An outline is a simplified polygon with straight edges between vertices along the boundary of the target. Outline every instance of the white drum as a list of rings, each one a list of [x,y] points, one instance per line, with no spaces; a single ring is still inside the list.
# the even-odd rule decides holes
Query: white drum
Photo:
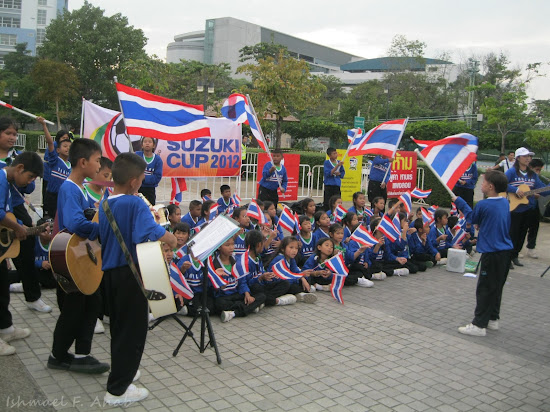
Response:
[[[453,272],[464,273],[465,269],[465,266],[467,255],[466,251],[462,249],[449,248],[447,252],[447,259],[446,270]]]
[[[151,290],[155,290],[166,295],[166,299],[155,301],[148,301],[153,316],[157,318],[173,314],[177,312],[170,281],[167,265],[162,252],[161,242],[157,241],[153,242],[147,242],[135,245],[141,274],[145,288]]]

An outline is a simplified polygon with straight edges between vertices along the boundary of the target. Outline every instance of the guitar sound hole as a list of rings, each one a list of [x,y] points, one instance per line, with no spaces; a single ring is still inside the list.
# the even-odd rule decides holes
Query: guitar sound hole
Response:
[[[4,246],[4,247],[9,245],[10,244],[10,240],[9,231],[4,229],[0,230],[0,245]]]

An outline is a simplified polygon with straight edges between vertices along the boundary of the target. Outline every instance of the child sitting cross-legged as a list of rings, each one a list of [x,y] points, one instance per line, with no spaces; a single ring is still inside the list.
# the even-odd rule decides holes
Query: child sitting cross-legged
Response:
[[[435,247],[427,240],[431,229],[428,223],[424,223],[421,217],[414,220],[414,227],[417,231],[411,234],[408,239],[409,249],[411,256],[411,261],[416,264],[420,262],[425,264],[427,268],[433,267],[441,258],[441,256]]]
[[[411,261],[408,238],[417,231],[415,228],[409,228],[408,218],[407,213],[399,212],[399,216],[401,228],[401,236],[394,242],[390,244],[391,253],[397,257],[406,259],[405,267],[413,274],[419,271],[426,271],[426,264],[420,261],[414,262]]]
[[[330,290],[330,285],[332,281],[333,274],[324,266],[324,262],[334,255],[334,245],[331,239],[327,238],[321,238],[317,243],[315,247],[315,253],[309,257],[303,267],[304,270],[311,269],[310,280],[311,287],[317,290],[323,290],[327,291]]]
[[[312,225],[310,220],[308,216],[304,215],[299,217],[300,228],[300,232],[297,236],[300,242],[300,251],[296,259],[299,267],[302,267],[304,264],[314,252],[315,245],[311,229]]]
[[[355,252],[348,248],[348,246],[343,242],[344,236],[344,229],[339,223],[335,223],[330,226],[329,230],[329,234],[330,238],[333,242],[334,246],[334,254],[342,253],[346,264],[353,262],[355,259]],[[344,285],[347,286],[352,286],[358,283],[358,279],[363,277],[363,274],[356,271],[350,271],[345,278]]]
[[[442,265],[446,263],[447,250],[452,246],[450,243],[452,236],[450,236],[450,233],[447,228],[448,217],[448,213],[440,208],[438,208],[434,214],[435,225],[430,229],[430,233],[428,235],[428,240],[437,250],[441,258],[437,263]]]
[[[370,255],[371,267],[370,268],[371,272],[382,272],[386,274],[386,276],[391,276],[395,275],[400,276],[409,274],[409,270],[405,268],[406,258],[398,257],[392,254],[389,244],[389,240],[386,239],[381,231],[377,230],[378,225],[381,219],[376,217],[371,220],[370,228],[374,237],[380,241],[372,248],[367,250]]]

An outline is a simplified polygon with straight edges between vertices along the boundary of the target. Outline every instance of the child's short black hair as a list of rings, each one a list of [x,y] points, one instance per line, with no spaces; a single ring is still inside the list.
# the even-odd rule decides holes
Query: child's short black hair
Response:
[[[280,149],[275,149],[270,153],[275,154],[279,154],[283,155],[283,151]]]
[[[202,203],[198,200],[191,200],[189,204],[189,210],[191,210],[193,208],[202,207]]]
[[[125,152],[118,155],[113,163],[112,172],[113,181],[117,184],[124,185],[132,179],[137,178],[144,172],[147,165],[144,159],[134,153],[129,153]],[[90,139],[77,139],[73,145],[77,144],[78,142],[86,140],[91,141]]]
[[[179,209],[179,206],[174,204],[169,204],[167,207],[168,214],[170,215],[174,214],[177,209]]]
[[[101,147],[96,141],[91,139],[82,138],[80,139],[76,139],[74,143],[72,143],[69,152],[68,159],[73,167],[77,164],[80,159],[84,159],[89,160],[92,155],[97,152],[101,153]]]
[[[1,117],[0,120],[0,132],[2,132],[6,130],[11,127],[12,127],[17,131],[18,131],[18,127],[17,125],[13,119],[8,117]]]
[[[204,196],[210,196],[212,194],[210,190],[205,188],[206,189],[202,189],[200,193],[201,198],[204,198]]]
[[[350,225],[353,220],[354,217],[358,215],[357,214],[353,212],[349,212],[349,210],[342,219],[342,224],[343,226],[347,226]]]
[[[327,214],[326,213],[325,211],[319,211],[315,213],[313,217],[314,217],[314,220],[316,224],[318,223],[323,214]]]
[[[274,206],[274,203],[272,201],[266,200],[267,201],[263,201],[263,206],[265,211],[266,210],[268,209],[272,206]]]
[[[418,218],[414,220],[414,228],[418,229],[416,230],[418,231],[423,230],[424,224],[424,222],[422,218]]]
[[[485,179],[488,183],[493,185],[497,193],[506,192],[508,184],[508,180],[506,176],[503,172],[495,170],[488,170],[485,174]]]
[[[310,218],[308,216],[304,215],[300,215],[298,221],[299,219],[300,226],[303,222],[308,221],[310,222]]]
[[[201,216],[204,217],[209,216],[212,205],[216,204],[216,202],[212,200],[208,200],[202,203],[201,212]]]
[[[113,165],[113,161],[112,161],[108,158],[104,156],[102,156],[100,160],[100,170],[102,170],[106,168],[112,170]]]
[[[185,233],[190,233],[190,229],[191,231],[189,224],[188,224],[184,222],[178,222],[174,227],[173,232],[174,234],[177,230],[178,231]]]
[[[326,154],[329,156],[334,152],[338,151],[333,147],[329,147],[326,151]]]
[[[265,202],[259,199],[256,199],[257,206],[258,205],[261,209],[263,206],[264,210],[266,208],[265,203]]]
[[[373,206],[381,200],[383,200],[385,199],[381,196],[377,196],[375,197],[374,197],[371,203],[371,207],[375,207]]]
[[[143,143],[144,139],[149,138],[152,140],[153,144],[153,150],[155,150],[157,146],[158,142],[158,139],[147,136],[142,136],[140,140],[141,147],[142,145],[143,147]]]
[[[223,194],[223,192],[227,190],[231,190],[230,186],[225,184],[224,184],[220,186],[220,193]]]
[[[408,217],[406,213],[402,212],[398,212],[398,214],[400,222],[403,220],[407,219]]]
[[[532,159],[530,163],[529,162],[529,167],[532,168],[542,167],[541,168],[544,166],[544,163],[542,159],[536,158],[537,159]]]
[[[329,234],[333,234],[335,233],[339,230],[343,230],[343,228],[341,224],[337,223],[334,223],[330,225],[329,230]]]
[[[458,222],[458,217],[456,216],[449,216],[448,221],[448,226],[449,228],[453,228]]]
[[[55,141],[58,145],[59,146],[61,141],[70,141],[70,138],[67,131],[62,129],[57,132],[55,137]],[[65,138],[62,137],[66,136],[65,137]]]
[[[302,210],[305,214],[305,211],[308,205],[312,202],[316,203],[315,202],[314,199],[310,198],[305,198],[301,202],[300,201]]]
[[[245,238],[245,248],[249,248],[254,250],[257,245],[259,244],[263,244],[264,240],[264,237],[260,231],[256,230],[251,230],[246,233]]]
[[[329,209],[332,211],[335,207],[336,201],[339,199],[341,199],[341,195],[334,195],[329,198],[328,206],[329,204]]]
[[[370,222],[370,229],[373,234],[374,234],[375,231],[382,218],[378,216],[377,217],[373,217]]]
[[[390,198],[388,201],[388,208],[390,209],[398,202],[398,198]]]
[[[22,170],[25,172],[29,172],[38,177],[43,177],[43,162],[41,158],[37,153],[28,151],[17,155],[11,164],[12,167],[22,164],[24,169]]]
[[[231,216],[233,219],[237,219],[239,218],[242,211],[248,209],[245,207],[238,207],[234,209],[233,212]]]
[[[447,211],[440,208],[439,208],[435,211],[434,215],[434,219],[436,223],[437,222],[444,217],[449,215]]]

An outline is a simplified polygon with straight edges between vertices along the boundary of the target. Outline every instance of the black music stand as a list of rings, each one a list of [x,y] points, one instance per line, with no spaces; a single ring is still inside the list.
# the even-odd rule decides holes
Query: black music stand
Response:
[[[542,278],[548,271],[549,269],[550,271],[550,267],[549,265],[541,275],[540,277]]]
[[[221,245],[232,236],[239,231],[239,225],[232,219],[224,215],[219,215],[211,221],[202,226],[201,230],[187,243],[189,253],[198,259],[203,262],[203,274],[202,285],[203,293],[201,302],[193,319],[173,353],[173,357],[177,355],[187,336],[191,337],[199,349],[200,353],[204,353],[208,346],[212,347],[215,351],[218,365],[222,362],[216,342],[213,328],[211,323],[209,310],[207,306],[208,280],[207,282],[208,274],[207,260],[214,252]],[[198,344],[193,336],[192,329],[199,317],[201,320],[201,333],[200,344]],[[208,331],[208,343],[205,338],[206,331]]]
[[[184,329],[195,342],[198,345],[195,339],[193,334],[190,329],[177,315],[178,314],[170,314],[156,319],[152,325],[148,327],[149,332],[150,331],[157,327],[157,326],[163,322],[168,319],[173,319]]]

